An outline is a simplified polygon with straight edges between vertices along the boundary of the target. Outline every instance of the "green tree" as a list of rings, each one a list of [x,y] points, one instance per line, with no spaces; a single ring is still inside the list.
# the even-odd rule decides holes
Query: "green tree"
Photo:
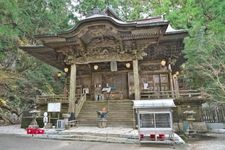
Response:
[[[17,50],[18,46],[22,43],[27,44],[34,44],[35,40],[33,37],[34,34],[38,34],[50,32],[54,32],[62,30],[69,27],[68,21],[71,19],[75,19],[71,9],[68,8],[72,6],[70,0],[47,0],[41,1],[19,0],[0,0],[0,60],[3,66],[4,66],[3,60],[8,53],[13,52],[17,55]]]
[[[149,0],[93,0],[80,0],[77,6],[76,5],[76,10],[82,15],[87,17],[87,16],[91,15],[92,11],[96,8],[97,8],[102,11],[107,7],[113,8],[113,9],[117,15],[118,14],[120,18],[126,21],[139,19],[144,17],[145,13],[149,11],[147,6],[151,3],[150,2]]]
[[[224,43],[225,39],[225,13],[224,15],[225,7],[225,2],[221,0],[165,0],[161,1],[159,0],[155,0],[150,7],[154,9],[153,14],[165,14],[166,18],[177,28],[183,28],[188,29],[189,35],[185,40],[185,48],[183,52],[187,60],[185,67],[185,76],[187,80],[191,86],[196,88],[200,88],[205,91],[210,99],[214,101],[225,102],[225,89],[224,91],[225,83],[224,71],[225,57],[225,52],[224,54],[225,47]]]
[[[59,93],[62,88],[63,81],[59,80],[55,83],[54,73],[59,71],[54,68],[47,65],[33,58],[17,48],[22,45],[29,45],[40,44],[34,39],[34,35],[65,30],[71,26],[69,23],[70,19],[77,20],[73,13],[74,10],[70,0],[0,0],[0,74],[0,97],[6,101],[7,107],[0,106],[0,119],[5,117],[9,114],[15,112],[19,114],[30,107],[34,101],[37,94],[43,93]]]
[[[77,18],[73,14],[73,8],[70,0],[47,0],[41,1],[19,0],[0,0],[0,60],[1,68],[5,68],[12,69],[16,71],[20,74],[28,69],[32,70],[35,66],[36,63],[45,68],[40,70],[44,75],[43,71],[47,71],[51,72],[55,69],[48,68],[48,70],[44,65],[40,65],[40,62],[30,57],[18,49],[19,46],[24,45],[35,44],[36,42],[34,38],[34,34],[40,34],[65,30],[65,29],[70,27],[69,20]],[[38,76],[37,78],[33,80],[38,80]]]

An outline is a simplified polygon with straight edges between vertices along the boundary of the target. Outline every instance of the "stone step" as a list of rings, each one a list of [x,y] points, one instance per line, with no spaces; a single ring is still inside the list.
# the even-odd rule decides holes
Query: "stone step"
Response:
[[[133,105],[132,101],[128,100],[112,100],[114,101],[109,100],[108,102],[106,101],[87,101],[85,102],[77,119],[80,126],[88,125],[91,126],[96,126],[97,124],[97,111],[102,109],[104,106],[109,111],[107,116],[108,124],[111,126],[125,126],[132,127],[133,123]]]
[[[123,112],[128,111],[132,112],[133,110],[134,109],[126,108],[108,108],[110,109],[106,109],[110,112]],[[118,107],[119,107],[119,106],[118,105]]]
[[[122,117],[123,116],[119,117],[114,117],[116,116],[112,117],[108,117],[107,120],[113,120],[111,121],[118,120],[133,120],[132,116]]]
[[[116,118],[121,119],[126,119],[124,120],[131,118],[133,118],[133,115],[129,115],[125,114],[127,115],[123,114],[125,115],[110,115],[106,116],[109,117],[106,119],[118,119]]]
[[[78,119],[79,124],[80,123],[87,122],[94,123],[92,122],[97,122],[97,119],[83,118],[82,118]]]
[[[110,127],[133,127],[133,122],[131,121],[126,121],[128,122],[122,121],[124,122],[120,121],[122,122],[107,122],[107,126]]]
[[[125,115],[133,115],[133,111],[122,111],[114,112],[110,111],[109,113],[108,111],[108,115],[118,115],[116,116]]]
[[[107,120],[112,122],[123,121],[133,121],[133,118],[131,117],[127,118],[129,117],[125,118],[119,118],[113,117],[115,118],[108,117]],[[96,121],[99,119],[97,118],[84,117],[76,119],[79,120],[77,121],[82,123],[84,121]]]
[[[108,115],[107,120],[131,120],[134,118],[132,116],[128,116],[124,117],[123,116],[119,117],[113,116],[109,116]],[[82,116],[82,118],[79,118],[78,116],[77,120],[82,120],[86,119],[93,120],[97,120],[98,119],[96,115],[96,117],[90,116]]]
[[[133,115],[133,111],[121,111],[115,112],[109,111],[107,114],[107,116],[113,116],[111,115],[115,116],[118,115],[116,116],[125,115]],[[93,112],[80,112],[79,116],[88,115],[93,116],[97,116],[97,112],[95,111]]]
[[[107,103],[110,105],[127,105],[132,106],[134,104],[130,103]]]
[[[109,119],[113,120],[115,120],[124,119],[122,120],[132,119],[132,116],[108,116],[108,118],[106,119],[111,120]]]
[[[124,122],[125,120],[125,122],[129,121],[133,121],[133,119],[131,118],[126,119],[124,118],[116,118],[118,119],[110,118],[112,119],[107,119],[108,121],[113,122]],[[79,120],[77,121],[81,123],[84,122],[93,122],[91,121],[96,122],[98,121],[97,117],[96,119],[88,118],[81,118],[83,119],[80,118],[76,120]]]
[[[98,123],[96,122],[81,122],[83,123],[78,123],[77,126],[79,127],[86,126],[90,127],[89,126],[93,127],[97,127],[98,125]]]
[[[106,103],[111,104],[133,104],[133,102],[125,101],[121,102],[123,101],[119,101],[115,102],[110,101]]]
[[[133,103],[132,105],[130,104],[121,104],[117,103],[119,104],[109,104],[110,107],[119,106],[117,105],[121,106],[128,107],[133,107]]]
[[[128,113],[132,113],[135,111],[127,109],[121,109],[123,110],[117,109],[119,110],[108,110],[108,114],[118,114],[123,113],[124,114]],[[94,114],[98,114],[96,113],[100,110],[81,110],[80,114],[91,114],[89,115]]]
[[[116,112],[133,112],[133,109],[110,109],[108,110],[110,114],[110,112],[114,112],[112,113]]]
[[[138,137],[115,137],[111,136],[107,135],[109,136],[95,135],[97,136],[93,135],[81,135],[78,134],[71,136],[67,139],[72,140],[86,141],[90,141],[95,142],[95,141],[102,142],[119,143],[138,143],[139,141],[138,142]]]
[[[121,121],[117,122],[107,122],[107,127],[128,127],[132,128],[133,126],[133,122],[131,121]],[[97,127],[98,126],[98,122],[97,121],[95,122],[85,122],[79,123],[77,124],[78,128],[80,126],[88,126]]]

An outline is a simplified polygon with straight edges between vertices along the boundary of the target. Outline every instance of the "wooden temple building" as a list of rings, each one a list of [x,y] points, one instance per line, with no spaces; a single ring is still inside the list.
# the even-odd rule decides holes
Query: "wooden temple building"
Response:
[[[125,126],[134,127],[135,123],[135,112],[133,109],[133,100],[173,99],[177,107],[173,110],[174,122],[182,121],[185,117],[184,111],[190,108],[196,112],[195,121],[201,121],[201,104],[203,100],[199,91],[186,89],[184,85],[179,83],[179,75],[180,67],[185,61],[181,51],[184,47],[183,40],[187,35],[187,30],[173,30],[168,22],[162,16],[148,18],[146,19],[126,22],[122,20],[110,9],[106,9],[105,14],[95,14],[80,21],[70,30],[54,34],[37,35],[36,38],[40,45],[25,46],[21,47],[24,51],[50,65],[62,70],[66,69],[67,73],[67,83],[68,93],[61,95],[37,96],[37,103],[42,112],[47,111],[47,104],[50,102],[57,102],[61,103],[60,113],[51,113],[50,121],[62,116],[63,113],[74,113],[79,125],[96,126],[96,111],[105,107],[108,112],[108,126]]]

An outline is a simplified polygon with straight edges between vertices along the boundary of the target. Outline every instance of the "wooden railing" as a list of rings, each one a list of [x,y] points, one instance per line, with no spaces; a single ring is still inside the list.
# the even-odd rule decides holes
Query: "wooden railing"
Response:
[[[202,98],[203,96],[202,97],[202,92],[199,90],[180,90],[177,97],[195,97]]]
[[[44,95],[38,95],[36,98],[36,103],[40,105],[46,104],[50,102],[61,103],[69,103],[68,98],[67,96],[63,95],[48,95],[42,96]],[[80,95],[76,94],[75,109],[75,114],[76,116],[74,117],[77,117],[81,110],[83,105],[86,100],[86,94],[82,94]]]
[[[65,103],[69,103],[68,98],[67,96],[63,95],[38,95],[36,98],[36,103],[39,104],[46,104],[50,102],[56,102]]]
[[[80,99],[76,102],[75,107],[75,117],[76,119],[79,114],[82,108],[84,103],[86,100],[86,94],[82,94],[80,97]]]
[[[200,91],[198,90],[180,90],[179,92],[171,91],[154,91],[150,90],[146,89],[148,90],[142,90],[141,93],[141,99],[150,99],[167,98],[186,98],[184,97],[188,98],[189,96],[189,98],[194,97],[202,98],[202,95]]]
[[[68,98],[67,96],[63,95],[38,95],[36,98],[36,103],[39,104],[46,104],[50,102],[56,102],[65,103],[69,103]],[[82,95],[80,94],[76,94],[76,98],[75,102],[77,102],[81,99]]]

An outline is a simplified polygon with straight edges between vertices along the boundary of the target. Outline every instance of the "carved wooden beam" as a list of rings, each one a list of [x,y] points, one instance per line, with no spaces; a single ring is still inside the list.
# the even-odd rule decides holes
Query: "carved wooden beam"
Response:
[[[103,62],[118,61],[120,62],[125,61],[131,61],[137,57],[138,56],[126,54],[110,54],[108,55],[97,55],[84,57],[76,58],[76,64],[83,64],[94,63]]]

